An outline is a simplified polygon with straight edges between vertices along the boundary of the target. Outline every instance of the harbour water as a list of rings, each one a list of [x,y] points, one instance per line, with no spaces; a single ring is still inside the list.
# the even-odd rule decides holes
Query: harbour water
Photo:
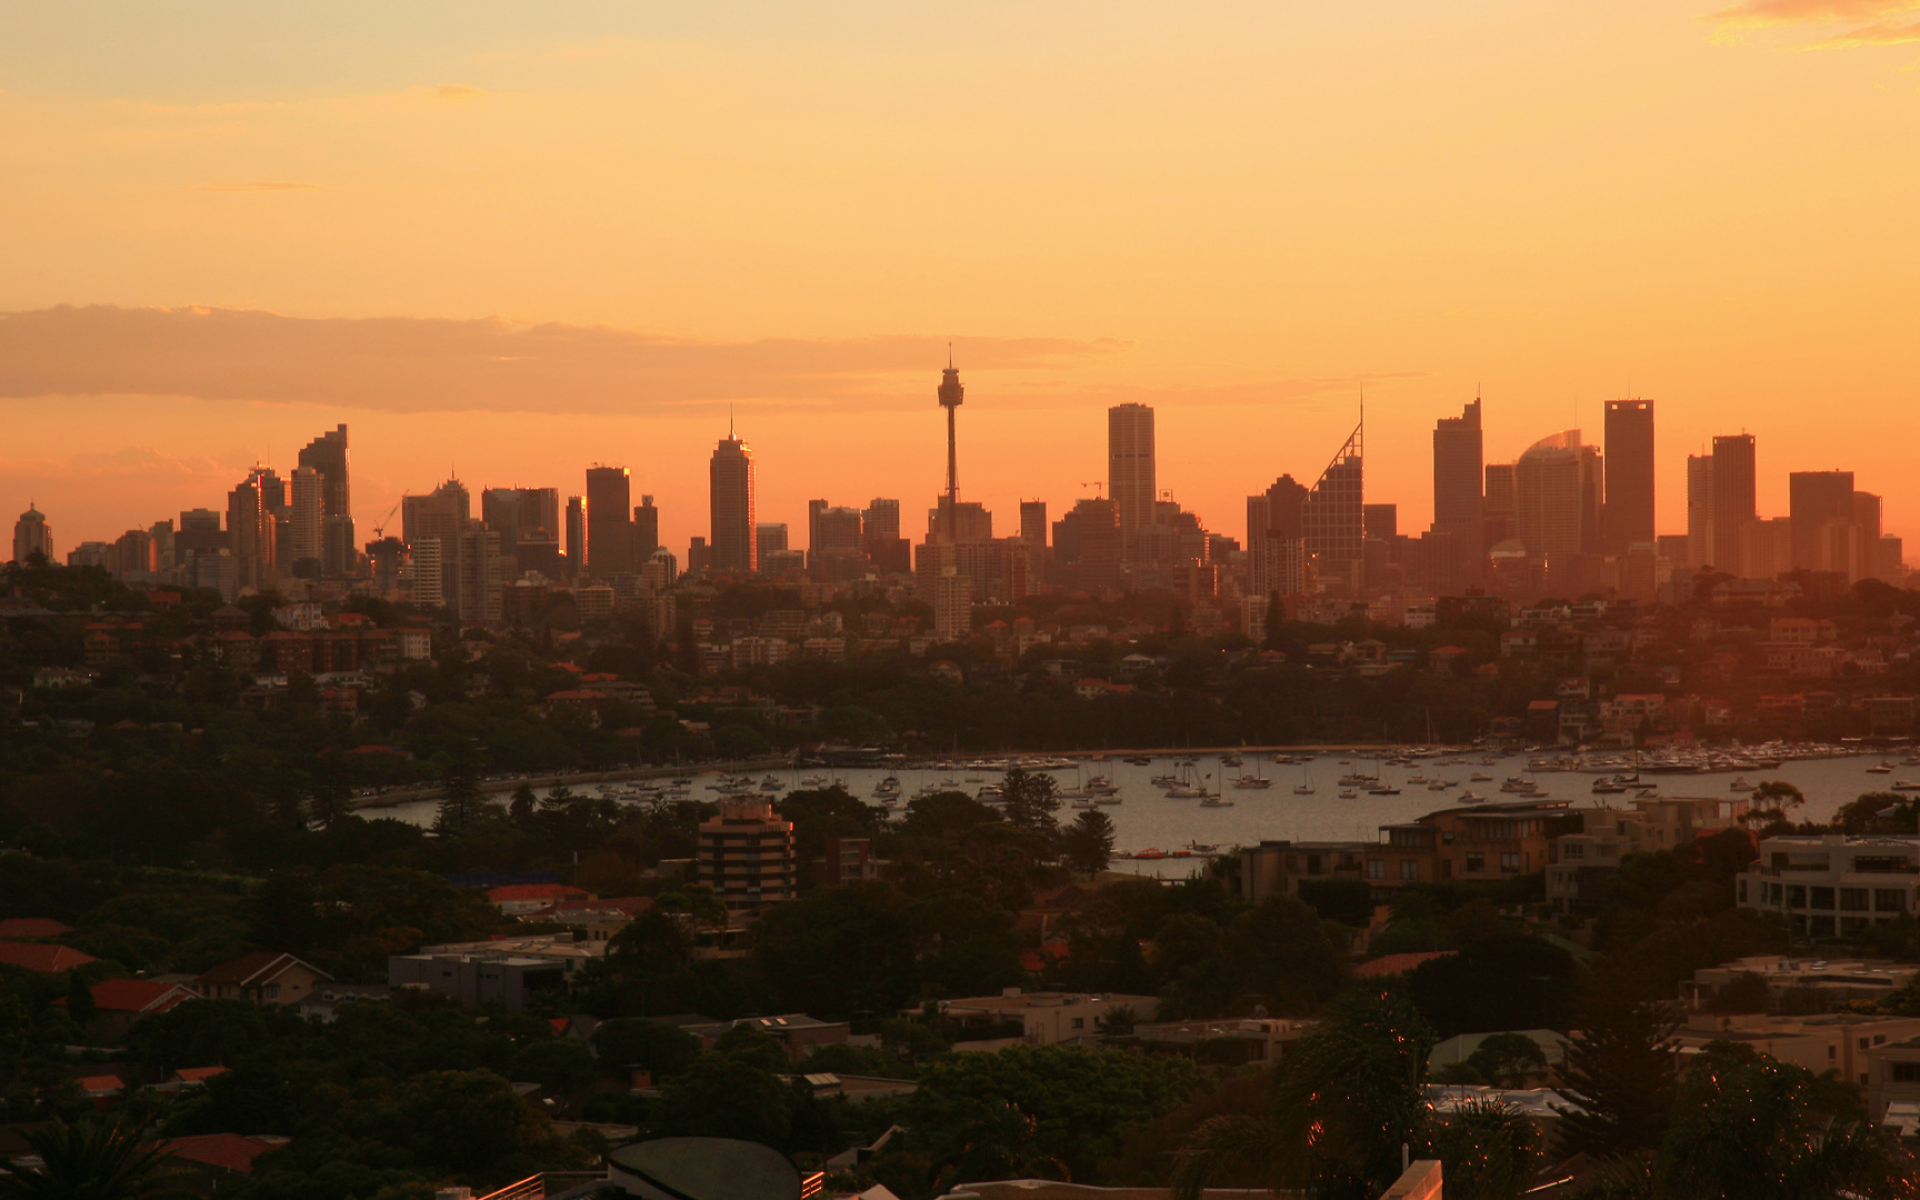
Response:
[[[1117,851],[1219,849],[1274,839],[1305,841],[1376,841],[1382,825],[1411,821],[1430,811],[1460,805],[1462,794],[1472,790],[1490,804],[1528,799],[1500,791],[1508,777],[1531,778],[1543,798],[1587,805],[1629,806],[1632,794],[1595,795],[1591,788],[1598,774],[1582,771],[1531,770],[1526,754],[1439,753],[1404,765],[1386,764],[1383,750],[1321,751],[1304,763],[1267,762],[1269,750],[1240,750],[1241,766],[1226,765],[1219,754],[1202,754],[1187,768],[1195,784],[1227,803],[1208,807],[1198,798],[1172,799],[1151,779],[1180,771],[1176,757],[1162,755],[1141,766],[1114,755],[1048,771],[1063,790],[1103,775],[1113,783],[1119,803],[1098,806],[1115,824]],[[1886,756],[1878,753],[1787,760],[1775,767],[1642,776],[1661,796],[1742,799],[1734,784],[1782,780],[1800,789],[1807,803],[1791,814],[1793,820],[1825,821],[1845,802],[1909,779],[1920,781],[1920,766],[1895,765],[1891,774],[1869,773]],[[999,770],[953,763],[915,769],[784,768],[753,773],[753,794],[772,799],[817,777],[844,784],[855,797],[871,803],[876,787],[890,774],[898,777],[902,801],[929,786],[975,794],[1002,778]],[[1116,860],[1115,869],[1178,878],[1197,868],[1194,858]],[[416,801],[362,813],[430,826],[438,804]],[[1351,773],[1374,775],[1400,794],[1379,796],[1362,787],[1343,799],[1338,779]],[[694,775],[683,793],[700,800],[718,799],[718,771]],[[1233,780],[1253,774],[1273,781],[1264,789],[1234,787]],[[1064,822],[1078,814],[1064,802],[1059,815]],[[762,790],[760,784],[771,777],[782,790]],[[1299,759],[1305,752],[1282,749],[1277,753]],[[1431,788],[1436,778],[1452,786]]]

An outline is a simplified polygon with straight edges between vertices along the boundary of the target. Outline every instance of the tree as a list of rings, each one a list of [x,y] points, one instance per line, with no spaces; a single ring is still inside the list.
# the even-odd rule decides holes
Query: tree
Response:
[[[633,1018],[618,1018],[601,1023],[594,1031],[592,1039],[604,1069],[623,1073],[632,1068],[648,1070],[657,1082],[681,1072],[699,1056],[701,1048],[699,1039],[677,1027],[660,1022]]]
[[[1485,1037],[1464,1061],[1446,1070],[1443,1082],[1485,1085],[1503,1088],[1522,1088],[1530,1077],[1545,1074],[1547,1067],[1545,1053],[1535,1040],[1522,1033],[1500,1032]]]
[[[1710,1044],[1688,1072],[1655,1171],[1661,1195],[1702,1200],[1794,1200],[1848,1196],[1901,1197],[1917,1194],[1913,1160],[1868,1120],[1855,1088],[1825,1084],[1806,1070],[1754,1053],[1750,1047]]]
[[[1404,997],[1385,991],[1353,995],[1330,1012],[1326,1023],[1298,1043],[1275,1067],[1265,1110],[1257,1114],[1228,1114],[1202,1124],[1179,1154],[1172,1178],[1175,1200],[1197,1200],[1206,1188],[1228,1184],[1298,1190],[1324,1200],[1373,1200],[1400,1174],[1401,1145],[1425,1149],[1428,1121],[1423,1081],[1432,1032]]]
[[[1464,1033],[1567,1027],[1565,1019],[1580,968],[1569,953],[1540,938],[1506,933],[1481,941],[1457,954],[1420,963],[1408,981],[1409,996],[1443,1038]]]
[[[1497,1101],[1469,1100],[1436,1120],[1432,1143],[1442,1163],[1446,1196],[1451,1200],[1518,1200],[1528,1192],[1543,1156],[1540,1133],[1534,1123],[1518,1110]]]
[[[1052,834],[1056,827],[1055,814],[1059,807],[1053,776],[1042,772],[1030,772],[1014,766],[1006,772],[1002,785],[1002,810],[1008,823],[1018,828],[1035,832]]]
[[[448,770],[434,825],[434,832],[443,836],[456,836],[466,833],[483,812],[483,802],[478,767],[471,753],[458,757]]]
[[[25,1137],[42,1164],[36,1168],[0,1160],[0,1196],[12,1200],[133,1200],[153,1194],[164,1186],[155,1174],[165,1155],[158,1146],[142,1148],[139,1129],[119,1123],[84,1119],[72,1124],[56,1119]]]
[[[1115,839],[1113,821],[1104,813],[1095,809],[1081,812],[1062,836],[1065,858],[1073,868],[1089,875],[1105,870],[1112,856]]]
[[[509,816],[516,825],[526,828],[531,825],[538,809],[538,800],[535,792],[530,784],[523,782],[513,791],[509,805]]]
[[[1586,1004],[1580,1031],[1567,1041],[1560,1091],[1577,1106],[1563,1111],[1561,1132],[1565,1150],[1609,1159],[1656,1148],[1664,1134],[1674,1100],[1676,1051],[1670,1039],[1677,1022],[1667,1005],[1637,997],[1620,985],[1602,985]]]

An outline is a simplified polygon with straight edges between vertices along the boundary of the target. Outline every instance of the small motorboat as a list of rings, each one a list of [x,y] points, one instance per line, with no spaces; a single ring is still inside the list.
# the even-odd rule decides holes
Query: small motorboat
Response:
[[[1210,796],[1200,801],[1200,807],[1216,808],[1221,807],[1231,807],[1235,802],[1222,796]]]
[[[1337,793],[1338,797],[1344,799],[1356,799],[1358,795],[1357,790],[1350,788],[1342,788]]]
[[[1729,790],[1734,792],[1741,793],[1751,792],[1755,790],[1755,786],[1742,776],[1729,783]]]

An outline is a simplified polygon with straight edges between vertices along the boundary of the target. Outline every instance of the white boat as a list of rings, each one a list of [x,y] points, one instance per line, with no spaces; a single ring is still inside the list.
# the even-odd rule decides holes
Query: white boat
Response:
[[[1340,799],[1355,799],[1359,796],[1357,790],[1350,788],[1341,788],[1337,794]]]
[[[1908,780],[1898,780],[1892,786],[1892,790],[1899,791],[1920,791],[1920,782]]]
[[[1309,784],[1303,783],[1292,789],[1293,794],[1302,796],[1315,794],[1315,789]]]
[[[1470,789],[1461,794],[1459,798],[1461,803],[1479,803],[1486,799]]]
[[[1221,807],[1230,807],[1234,805],[1234,801],[1227,799],[1223,796],[1209,795],[1200,801],[1200,807],[1216,808]]]
[[[1233,781],[1233,786],[1238,789],[1247,790],[1263,790],[1271,787],[1272,780],[1259,776],[1241,776]]]
[[[1469,782],[1494,782],[1494,777],[1488,774],[1476,772],[1469,776]]]
[[[1188,784],[1177,783],[1166,790],[1167,798],[1186,799],[1204,798],[1212,794],[1204,788]]]
[[[1093,798],[1094,805],[1115,806],[1123,803],[1123,798],[1117,795],[1101,795]]]
[[[874,789],[871,795],[875,798],[884,800],[896,798],[901,790],[901,784],[898,778],[890,775],[881,781]],[[818,786],[807,780],[807,786]]]
[[[1747,781],[1743,775],[1735,779],[1729,786],[1730,791],[1742,793],[1754,791],[1756,786]]]

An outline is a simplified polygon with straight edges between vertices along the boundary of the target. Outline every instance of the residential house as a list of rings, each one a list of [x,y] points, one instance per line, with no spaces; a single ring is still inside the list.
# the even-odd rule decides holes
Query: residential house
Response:
[[[262,951],[249,954],[210,969],[196,979],[196,990],[206,999],[240,999],[256,1004],[298,1005],[311,997],[319,984],[332,981],[332,976],[290,954]]]
[[[1501,879],[1542,870],[1549,865],[1556,824],[1565,816],[1568,805],[1565,801],[1526,801],[1444,809],[1409,823],[1381,826],[1382,842],[1369,845],[1365,853],[1363,876],[1381,900],[1409,883]]]
[[[55,944],[28,942],[0,942],[0,964],[18,967],[44,974],[60,974],[95,961],[94,957],[68,947]]]
[[[132,1025],[148,1016],[171,1011],[180,1004],[199,998],[187,985],[156,980],[110,979],[95,984],[90,990],[95,1010],[94,1024],[108,1037],[117,1038],[125,1034]]]
[[[1698,836],[1738,826],[1738,817],[1747,807],[1747,801],[1715,798],[1636,798],[1629,808],[1593,807],[1570,810],[1567,819],[1580,821],[1579,829],[1553,838],[1553,864],[1546,869],[1546,897],[1559,913],[1592,911],[1605,897],[1606,884],[1626,854],[1679,848]]]
[[[1791,936],[1801,939],[1851,938],[1872,925],[1920,911],[1920,837],[1831,835],[1785,836],[1762,839],[1759,859],[1735,880],[1737,905],[1784,916]]]

